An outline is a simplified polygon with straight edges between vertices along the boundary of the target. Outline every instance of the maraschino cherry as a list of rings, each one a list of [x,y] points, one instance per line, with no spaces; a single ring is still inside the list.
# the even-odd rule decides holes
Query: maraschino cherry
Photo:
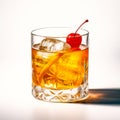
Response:
[[[78,28],[75,32],[76,33],[71,33],[67,36],[66,41],[69,45],[70,44],[71,47],[74,48],[79,48],[79,47],[81,44],[82,40],[82,36],[76,32],[78,32],[78,31],[81,27],[81,26],[87,22],[88,22],[88,19],[84,21]]]

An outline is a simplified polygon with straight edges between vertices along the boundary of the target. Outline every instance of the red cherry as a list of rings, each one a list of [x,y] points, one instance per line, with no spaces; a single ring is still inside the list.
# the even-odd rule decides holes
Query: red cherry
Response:
[[[77,34],[73,33],[70,33],[67,37],[66,41],[69,45],[70,43],[70,45],[72,48],[76,47],[74,48],[79,48],[80,45],[82,41],[82,36],[80,34],[76,33]]]
[[[82,40],[82,36],[76,32],[80,29],[81,26],[87,22],[89,21],[87,20],[85,20],[78,28],[75,32],[76,33],[71,33],[67,36],[66,41],[69,45],[70,44],[71,47],[74,48],[79,48],[79,47],[81,44]]]

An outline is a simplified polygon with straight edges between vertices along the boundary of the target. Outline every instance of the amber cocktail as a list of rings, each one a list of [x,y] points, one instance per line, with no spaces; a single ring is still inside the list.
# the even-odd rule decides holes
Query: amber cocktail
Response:
[[[79,47],[71,47],[71,45],[66,42],[66,38],[68,34],[72,31],[72,28],[70,28],[64,27],[66,28],[59,27],[55,27],[53,28],[43,28],[35,30],[33,30],[31,36],[32,34],[32,93],[35,98],[46,101],[57,102],[74,102],[78,101],[83,100],[87,97],[88,93],[88,49],[89,51],[88,44],[88,39],[89,35],[88,31],[82,29],[78,30],[82,37],[82,41]]]

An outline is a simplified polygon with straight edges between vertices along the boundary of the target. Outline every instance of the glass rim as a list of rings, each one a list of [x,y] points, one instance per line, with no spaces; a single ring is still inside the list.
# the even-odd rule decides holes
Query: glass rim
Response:
[[[44,35],[35,33],[33,32],[39,31],[45,29],[66,29],[64,28],[69,29],[74,27],[40,27],[42,28],[38,28],[31,31],[31,34],[32,36],[45,37],[58,38],[66,38],[67,36],[68,35],[64,36],[52,36]],[[81,29],[83,28],[79,29],[79,31],[84,31],[86,33],[82,34],[80,35],[83,36],[89,35],[89,31],[85,29]],[[78,31],[77,33],[79,33]]]

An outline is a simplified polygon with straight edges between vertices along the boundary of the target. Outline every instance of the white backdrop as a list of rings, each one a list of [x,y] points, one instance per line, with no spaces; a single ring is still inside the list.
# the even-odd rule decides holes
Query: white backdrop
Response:
[[[32,99],[31,90],[31,36],[30,34],[31,30],[41,27],[60,26],[76,26],[76,29],[85,19],[89,19],[89,23],[83,26],[90,32],[90,45],[89,68],[89,88],[120,88],[120,27],[120,0],[0,0],[0,98],[1,104],[0,110],[2,110],[5,115],[7,109],[12,112],[6,114],[10,115],[9,116],[14,114],[14,112],[18,109],[14,106],[20,107],[18,112],[22,112],[26,115],[26,111],[30,109],[29,108],[31,104],[28,99]],[[26,109],[20,102],[26,104],[28,108]],[[20,114],[16,112],[16,114]]]

